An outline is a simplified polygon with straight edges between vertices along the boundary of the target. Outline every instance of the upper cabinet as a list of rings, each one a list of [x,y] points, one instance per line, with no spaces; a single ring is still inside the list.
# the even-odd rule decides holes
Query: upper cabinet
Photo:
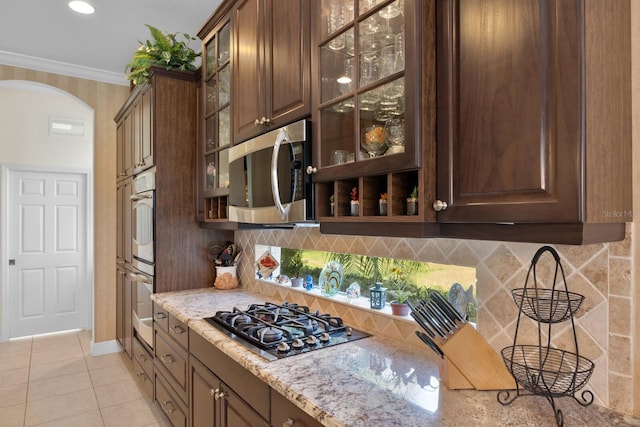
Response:
[[[234,105],[233,124],[233,140],[238,142],[309,115],[311,102],[310,75],[310,0],[239,0],[236,5],[233,21],[234,46],[233,53],[233,101]]]
[[[372,234],[371,222],[382,222],[388,225],[375,228],[377,232],[405,235],[421,235],[426,222],[436,216],[421,203],[416,206],[406,200],[414,195],[420,200],[434,196],[435,104],[435,2],[404,0],[387,1],[377,0],[322,0],[315,3],[313,40],[314,122],[314,152],[317,216],[321,223],[321,232]]]
[[[233,144],[310,115],[311,108],[310,67],[310,0],[226,0],[197,34],[203,41],[203,61],[198,118],[201,122],[198,157],[198,218],[202,226],[213,228],[236,228],[237,224],[229,223],[227,213],[229,178],[228,150]]]
[[[631,221],[631,195],[630,44],[629,1],[605,2],[519,0],[515,2],[480,0],[443,0],[437,2],[438,34],[438,112],[437,183],[438,219],[444,235],[572,243],[620,239],[624,237],[624,221]],[[501,227],[487,228],[486,223],[507,223]],[[460,223],[474,223],[465,228]]]

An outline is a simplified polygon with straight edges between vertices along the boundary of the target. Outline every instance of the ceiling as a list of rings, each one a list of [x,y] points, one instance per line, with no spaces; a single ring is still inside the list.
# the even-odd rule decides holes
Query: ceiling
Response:
[[[140,43],[152,38],[145,24],[149,24],[166,33],[186,33],[194,37],[223,0],[87,0],[97,9],[94,15],[82,15],[73,11],[67,6],[68,0],[15,0],[11,2],[3,0],[4,4],[0,16],[0,64],[10,65],[128,85],[124,70]],[[200,52],[200,43],[197,39],[189,45]]]

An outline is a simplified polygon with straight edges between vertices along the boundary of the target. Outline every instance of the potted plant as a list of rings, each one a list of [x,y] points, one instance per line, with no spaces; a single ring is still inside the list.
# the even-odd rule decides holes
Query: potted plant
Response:
[[[350,214],[353,216],[358,216],[359,214],[359,199],[358,188],[354,186],[351,190],[350,195]]]
[[[299,274],[304,264],[302,256],[302,250],[298,249],[292,249],[288,264],[288,271],[291,271],[292,277],[290,278],[292,287],[302,287],[304,284],[304,278]]]
[[[126,67],[125,71],[129,70],[126,78],[136,85],[148,82],[151,66],[158,66],[163,67],[168,70],[176,70],[194,72],[197,68],[194,64],[195,58],[201,55],[189,47],[190,42],[197,39],[185,33],[181,33],[185,41],[177,41],[178,33],[171,34],[169,33],[165,34],[151,25],[145,24],[149,29],[154,41],[147,40],[145,43],[140,42],[141,46],[134,52],[132,60]]]
[[[379,204],[379,215],[384,216],[388,215],[387,214],[387,210],[388,202],[387,197],[388,199],[387,193],[383,193],[380,195]]]
[[[413,296],[413,292],[408,281],[406,279],[402,270],[394,266],[391,271],[392,276],[391,281],[392,288],[390,291],[394,298],[390,303],[392,311],[392,314],[400,316],[405,316],[409,314],[409,308],[407,301]]]
[[[417,186],[414,186],[414,187],[410,195],[406,200],[407,204],[407,215],[417,215],[418,213],[418,191]]]

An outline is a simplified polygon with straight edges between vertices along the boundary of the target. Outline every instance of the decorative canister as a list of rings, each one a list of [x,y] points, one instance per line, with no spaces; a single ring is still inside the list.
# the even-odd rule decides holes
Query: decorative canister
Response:
[[[231,266],[216,266],[216,276],[214,284],[214,287],[218,289],[233,289],[238,287],[237,269],[235,265]]]

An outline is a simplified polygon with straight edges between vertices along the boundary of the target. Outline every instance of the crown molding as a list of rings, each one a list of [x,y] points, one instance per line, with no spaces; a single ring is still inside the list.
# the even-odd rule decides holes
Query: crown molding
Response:
[[[129,82],[126,78],[124,74],[111,72],[92,68],[45,59],[0,50],[0,64],[12,66],[74,77],[125,86],[129,86]]]

